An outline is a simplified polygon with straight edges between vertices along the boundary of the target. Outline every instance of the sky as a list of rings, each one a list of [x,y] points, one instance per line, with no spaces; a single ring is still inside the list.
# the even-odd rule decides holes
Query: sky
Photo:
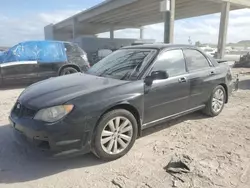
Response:
[[[41,1],[27,0],[23,1],[17,0],[8,0],[1,4],[0,9],[0,46],[5,46],[10,47],[22,41],[33,40],[39,40],[44,39],[44,26],[45,26],[51,23],[56,23],[81,11],[89,8],[103,1],[101,0],[39,0]],[[186,44],[190,36],[192,43],[198,41],[205,43],[212,43],[216,44],[218,41],[218,34],[219,30],[220,14],[215,14],[211,15],[179,20],[175,21],[174,42]],[[237,42],[241,40],[250,40],[250,10],[246,9],[234,11],[230,11],[230,17],[227,42]],[[163,24],[155,24],[153,25],[145,26],[145,38],[150,39],[154,39],[159,42],[162,42],[163,38]],[[115,31],[115,37],[120,38],[139,38],[139,29],[126,29],[126,30]],[[100,35],[102,37],[109,37],[108,32]]]

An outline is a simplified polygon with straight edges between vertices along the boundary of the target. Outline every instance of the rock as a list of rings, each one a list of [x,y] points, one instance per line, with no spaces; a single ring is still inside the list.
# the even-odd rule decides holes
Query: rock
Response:
[[[237,184],[237,182],[233,180],[231,180],[230,183],[231,185],[236,186]]]
[[[153,149],[156,153],[157,150],[157,148],[156,144],[153,148]]]
[[[185,155],[177,155],[176,153],[176,155],[172,157],[172,158],[166,167],[163,168],[169,173],[189,173],[190,171],[190,165],[192,161],[192,160],[189,156]]]
[[[178,181],[174,180],[172,182],[172,187],[177,187],[177,182]]]
[[[242,183],[246,183],[248,180],[248,175],[250,172],[250,165],[248,162],[248,164],[240,178],[240,180]]]
[[[124,188],[123,187],[121,183],[114,179],[110,182],[112,182],[112,184],[120,188]]]

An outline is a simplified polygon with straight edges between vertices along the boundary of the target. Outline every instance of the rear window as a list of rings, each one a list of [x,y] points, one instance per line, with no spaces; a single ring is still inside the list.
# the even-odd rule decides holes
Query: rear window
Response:
[[[202,53],[196,50],[192,49],[186,49],[184,50],[183,50],[186,59],[187,65],[188,70],[191,71],[199,70],[210,67],[209,63],[208,61]]]

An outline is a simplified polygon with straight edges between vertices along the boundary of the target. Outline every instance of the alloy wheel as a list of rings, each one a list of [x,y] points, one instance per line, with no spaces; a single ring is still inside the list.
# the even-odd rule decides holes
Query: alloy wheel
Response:
[[[225,96],[223,90],[221,89],[217,89],[214,94],[213,96],[212,103],[212,108],[215,113],[216,113],[220,112],[223,107],[224,103],[225,99],[224,101]]]
[[[124,117],[116,117],[112,119],[105,125],[103,130],[101,134],[101,144],[102,148],[106,153],[111,154],[118,154],[125,150],[127,148],[131,141],[133,136],[133,129],[132,124],[129,119],[128,119]]]

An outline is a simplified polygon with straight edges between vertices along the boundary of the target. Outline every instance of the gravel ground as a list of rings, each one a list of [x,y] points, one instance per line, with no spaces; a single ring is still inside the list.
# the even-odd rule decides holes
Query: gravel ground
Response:
[[[191,114],[170,122],[149,129],[143,132],[143,137],[139,138],[130,152],[125,156],[118,160],[110,162],[103,162],[98,160],[91,154],[70,159],[50,160],[36,154],[24,147],[21,147],[13,141],[12,132],[11,128],[8,124],[8,114],[17,97],[23,89],[16,89],[0,90],[0,188],[7,188],[15,187],[22,188],[29,188],[33,187],[40,188],[83,188],[88,187],[133,188],[150,188],[159,187],[159,188],[176,186],[179,187],[200,187],[204,188],[209,187],[214,188],[218,187],[235,188],[249,188],[250,182],[250,85],[250,76],[246,74],[246,70],[237,69],[233,71],[240,74],[241,83],[239,92],[234,92],[228,104],[220,116],[213,118],[209,118],[199,113]],[[173,177],[164,170],[164,168],[175,154],[184,154],[190,156],[193,160],[193,169],[192,173],[184,175],[182,180]]]

